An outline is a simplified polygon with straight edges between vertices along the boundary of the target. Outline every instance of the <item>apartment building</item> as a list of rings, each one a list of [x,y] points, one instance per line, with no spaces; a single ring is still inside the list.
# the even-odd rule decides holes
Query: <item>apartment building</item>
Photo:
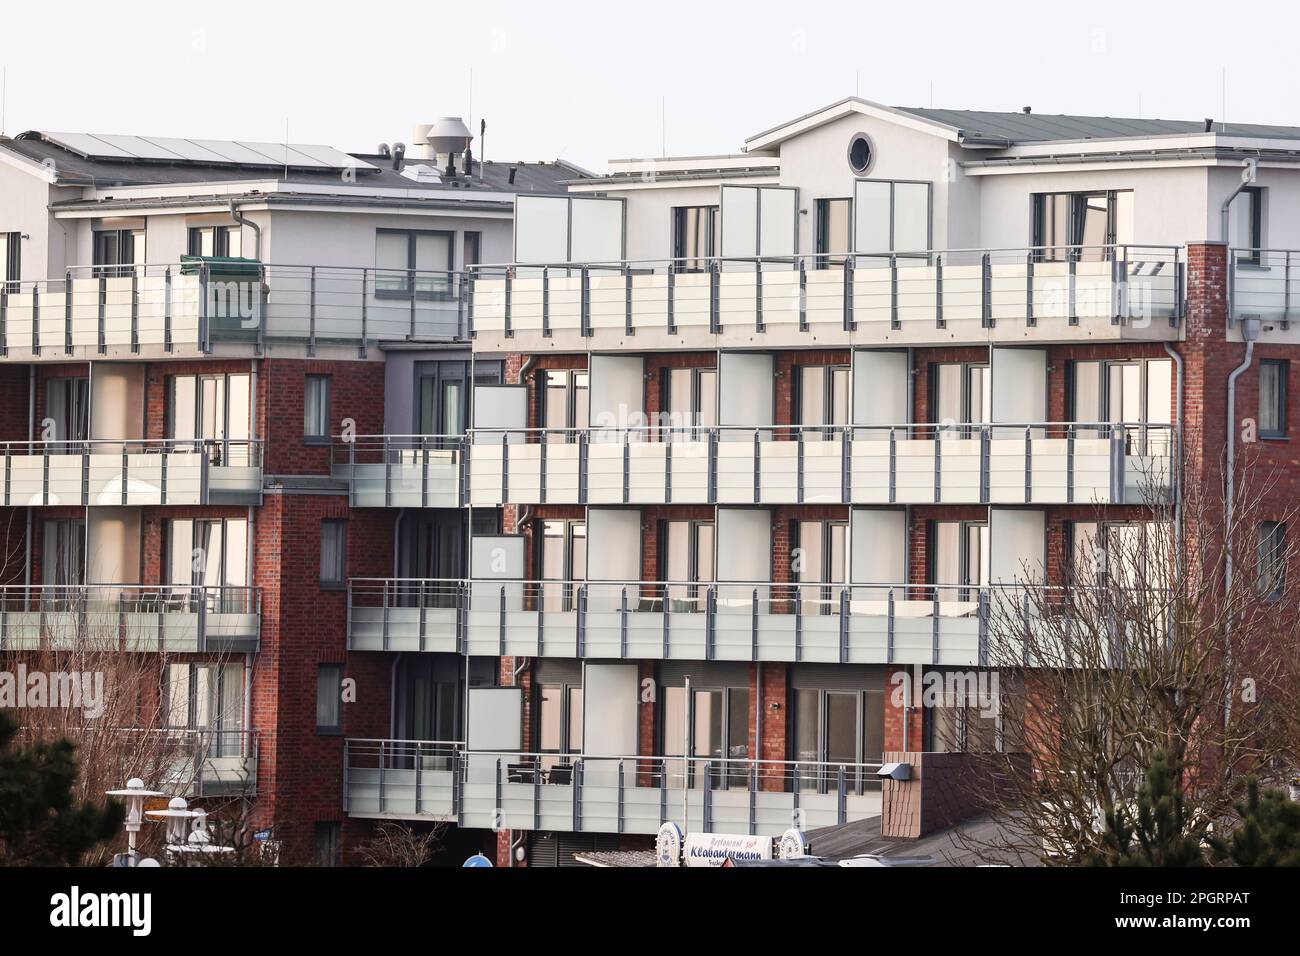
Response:
[[[257,818],[282,839],[308,840],[323,858],[346,858],[381,819],[447,826],[446,844],[488,851],[499,865],[553,865],[582,850],[647,847],[664,821],[697,831],[775,836],[879,815],[884,754],[1008,745],[1009,728],[965,709],[927,708],[892,693],[902,671],[987,669],[990,604],[1006,587],[1066,587],[1076,561],[1104,561],[1108,542],[1139,534],[1156,506],[1180,495],[1180,474],[1209,475],[1224,452],[1228,376],[1254,337],[1253,363],[1237,381],[1238,416],[1258,419],[1257,460],[1289,473],[1292,253],[1300,128],[883,107],[855,97],[749,137],[738,154],[617,160],[599,177],[565,165],[482,164],[435,134],[437,159],[335,153],[314,148],[29,134],[1,144],[0,230],[11,252],[0,312],[6,438],[4,501],[25,558],[9,576],[0,649],[49,640],[60,619],[34,593],[117,602],[123,634],[166,662],[165,689],[228,694],[230,707],[187,705],[186,715],[233,710],[236,682],[195,676],[214,653],[242,668],[240,721],[257,747]],[[233,154],[236,145],[296,164],[157,158],[151,151]],[[160,602],[137,621],[139,598]]]
[[[87,644],[154,662],[158,677],[138,705],[140,727],[181,739],[199,773],[186,784],[196,796],[249,798],[255,824],[284,845],[336,855],[342,819],[343,674],[369,681],[348,714],[348,733],[388,736],[388,661],[346,655],[347,576],[393,574],[397,524],[391,511],[350,509],[346,482],[333,476],[333,438],[348,429],[365,434],[458,433],[469,403],[466,267],[511,258],[514,195],[551,192],[583,171],[565,164],[480,162],[469,147],[470,133],[458,119],[417,128],[410,149],[397,142],[360,155],[315,145],[36,132],[0,140],[0,440],[4,563],[0,570],[0,652],[18,654]],[[411,575],[461,576],[462,513],[456,508],[424,510],[405,524],[439,537],[438,565],[411,567]]]

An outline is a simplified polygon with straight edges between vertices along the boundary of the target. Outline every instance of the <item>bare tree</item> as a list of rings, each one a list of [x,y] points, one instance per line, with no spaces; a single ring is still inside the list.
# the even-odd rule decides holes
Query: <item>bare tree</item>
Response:
[[[1182,491],[1181,506],[1167,493],[1164,475],[1147,475],[1142,482],[1147,511],[1141,520],[1113,523],[1114,508],[1097,508],[1095,522],[1081,523],[1071,547],[1058,544],[1049,562],[1067,579],[1057,586],[1043,586],[1041,570],[1027,567],[1016,585],[994,589],[988,624],[989,665],[1002,677],[998,745],[968,746],[971,777],[985,808],[1005,824],[995,839],[978,848],[1003,858],[1009,850],[1060,865],[1108,858],[1103,836],[1108,813],[1131,812],[1146,769],[1159,753],[1181,768],[1189,836],[1200,838],[1226,823],[1250,776],[1277,783],[1291,774],[1300,737],[1300,585],[1295,570],[1296,547],[1280,530],[1296,511],[1264,509],[1278,476],[1259,473],[1247,463],[1238,486],[1231,526],[1221,485],[1204,473]]]
[[[385,820],[376,826],[374,837],[359,846],[357,851],[366,866],[375,867],[419,867],[427,864],[442,841],[446,827],[444,823],[418,830],[409,825]]]

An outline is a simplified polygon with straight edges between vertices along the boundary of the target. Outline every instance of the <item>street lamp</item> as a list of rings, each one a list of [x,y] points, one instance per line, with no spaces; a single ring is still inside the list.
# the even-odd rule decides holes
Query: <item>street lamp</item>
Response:
[[[107,796],[123,799],[127,806],[125,825],[128,837],[127,866],[141,865],[137,859],[136,841],[142,825],[144,803],[147,798],[163,796],[162,792],[146,790],[143,781],[139,778],[130,778],[125,789],[106,791]]]
[[[169,802],[168,810],[148,811],[149,816],[165,820],[167,824],[166,849],[169,855],[175,855],[179,857],[234,853],[236,848],[212,844],[206,821],[207,813],[202,809],[190,810],[184,798],[175,797]]]

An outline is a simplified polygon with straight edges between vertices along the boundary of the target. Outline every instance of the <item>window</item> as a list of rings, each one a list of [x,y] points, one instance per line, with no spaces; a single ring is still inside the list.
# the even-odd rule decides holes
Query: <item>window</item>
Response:
[[[208,609],[215,612],[246,613],[249,550],[247,520],[243,518],[220,519],[172,519],[168,521],[166,545],[167,553],[168,583],[178,588],[209,588],[205,595]]]
[[[864,133],[857,133],[850,140],[847,156],[850,167],[856,176],[862,176],[867,173],[874,158],[874,151],[869,137]]]
[[[213,225],[200,227],[191,227],[188,231],[188,254],[192,256],[213,257],[240,257],[242,253],[242,228],[238,225]]]
[[[83,585],[84,581],[86,530],[84,518],[47,519],[43,524],[41,583],[47,587],[59,588]]]
[[[1246,186],[1231,207],[1231,215],[1234,222],[1233,234],[1234,238],[1233,242],[1238,251],[1236,258],[1237,264],[1260,265],[1260,249],[1263,244],[1264,188],[1256,186]]]
[[[708,429],[717,426],[717,372],[715,368],[675,368],[664,370],[661,386],[662,408],[660,425],[665,430],[664,439],[669,440],[700,440],[705,437],[696,428]]]
[[[340,824],[336,822],[315,822],[314,827],[314,854],[317,867],[333,867],[338,865],[339,855]]]
[[[675,271],[688,272],[698,272],[708,269],[707,258],[719,255],[721,247],[720,234],[721,223],[718,206],[674,207],[673,212],[673,258],[678,260],[674,265]]]
[[[835,266],[843,266],[846,254],[852,250],[852,200],[847,198],[817,199],[816,214],[816,250],[818,254],[818,268],[829,268]]]
[[[659,579],[667,583],[665,597],[670,611],[675,613],[703,611],[703,595],[696,584],[713,581],[714,571],[715,527],[712,521],[664,520],[660,522],[659,564]]]
[[[21,233],[16,232],[0,233],[0,281],[4,282],[3,291],[18,292],[17,284],[21,278]]]
[[[164,670],[162,691],[167,727],[199,732],[208,757],[237,756],[244,752],[243,723],[244,674],[241,663],[173,663]]]
[[[797,381],[796,390],[797,400],[796,423],[803,426],[840,426],[849,424],[849,395],[850,369],[846,366],[797,366],[796,371]],[[824,432],[805,428],[803,433],[805,440],[819,440],[836,436],[834,429],[828,429]]]
[[[692,788],[703,788],[707,779],[711,789],[748,788],[749,733],[751,726],[749,711],[750,690],[747,686],[720,687],[713,689],[693,689],[688,702],[685,687],[665,687],[662,728],[662,752],[671,759],[665,761],[668,788],[681,788],[685,782]],[[689,753],[683,754],[684,746],[689,746]]]
[[[168,437],[179,442],[194,441],[196,451],[205,443],[212,462],[218,465],[246,465],[250,464],[251,376],[247,374],[180,375],[171,376],[169,382],[167,417]]]
[[[96,277],[130,275],[132,266],[144,262],[145,244],[145,229],[141,227],[114,228],[102,227],[94,229],[92,254]]]
[[[345,585],[346,573],[347,535],[347,521],[342,519],[326,519],[321,521],[320,564],[320,583],[322,587],[337,588]]]
[[[991,421],[991,374],[989,366],[983,364],[937,363],[930,367],[930,416],[932,423],[943,426],[940,430],[940,438],[956,438],[971,437],[969,432],[974,430],[955,427],[964,424],[983,424]]]
[[[1259,393],[1259,433],[1261,438],[1284,438],[1287,433],[1287,409],[1289,364],[1288,360],[1265,359],[1261,361]]]
[[[54,377],[46,380],[46,397],[45,420],[42,424],[43,430],[49,427],[48,439],[59,442],[81,442],[88,439],[88,415],[89,381],[86,377],[69,377]],[[75,453],[74,449],[70,447],[64,453]]]
[[[578,440],[574,430],[587,428],[588,423],[589,405],[588,392],[589,376],[586,370],[548,370],[543,373],[542,417],[544,427],[547,431],[544,439],[549,442],[570,442]]]
[[[1103,261],[1112,258],[1112,245],[1133,243],[1132,222],[1133,193],[1129,191],[1101,191],[1093,192],[1033,194],[1032,199],[1032,220],[1031,243],[1035,248],[1037,261]]]
[[[549,757],[543,756],[541,762],[542,769],[548,771],[552,768],[569,764],[568,756],[582,753],[583,688],[580,684],[558,683],[544,683],[540,687],[537,727],[537,736],[540,753],[554,755]]]
[[[466,231],[463,235],[463,267],[467,269],[482,262],[482,233],[477,231]]]
[[[1081,423],[1123,424],[1128,454],[1169,454],[1172,430],[1167,427],[1172,423],[1174,382],[1172,360],[1166,359],[1103,362],[1083,361],[1071,362],[1067,367],[1070,421]],[[1108,436],[1111,429],[1096,429],[1096,437]],[[1075,437],[1087,437],[1088,430],[1080,430]]]
[[[1286,524],[1282,522],[1266,521],[1261,523],[1259,528],[1257,552],[1259,594],[1268,601],[1280,599],[1285,589],[1286,538]]]
[[[540,570],[541,608],[544,612],[568,611],[573,609],[576,596],[576,584],[586,580],[586,530],[584,521],[544,520],[542,524],[542,534],[539,541],[538,566]]]
[[[1102,522],[1070,522],[1069,574],[1073,584],[1088,587],[1109,587],[1128,590],[1168,578],[1160,552],[1149,544],[1146,523]]]
[[[418,405],[413,425],[415,434],[453,438],[463,434],[467,426],[469,406],[469,389],[468,385],[471,363],[462,359],[416,363],[415,369],[418,391]],[[503,364],[499,361],[477,361],[473,369],[475,385],[502,384]],[[447,446],[453,446],[456,442],[448,441]]]
[[[989,540],[988,524],[981,522],[949,521],[931,521],[929,525],[929,581],[936,587],[939,601],[968,602],[977,600],[976,588],[988,586]]]
[[[880,761],[883,755],[884,688],[880,687],[857,690],[828,690],[797,686],[792,692],[792,728],[801,790],[837,791],[839,784],[839,764],[849,765]],[[878,783],[868,774],[861,774],[858,767],[846,766],[846,788],[852,792],[878,788]]]
[[[877,180],[859,180],[855,185],[854,251],[867,254],[896,253],[924,253],[931,245],[930,183]],[[856,265],[887,265],[887,256],[876,259],[858,259]]]
[[[433,300],[449,298],[451,293],[450,274],[453,267],[453,251],[454,231],[415,231],[377,230],[375,293],[378,298],[411,298]]]
[[[336,664],[322,664],[318,666],[316,701],[316,724],[318,734],[336,734],[341,733],[343,666]]]
[[[329,441],[331,416],[330,405],[330,389],[331,383],[329,375],[307,375],[305,385],[304,420],[304,437],[315,442],[325,442]]]
[[[793,521],[791,533],[798,551],[793,566],[796,580],[801,582],[798,595],[804,615],[839,614],[840,595],[847,580],[846,548],[848,528],[847,521]]]

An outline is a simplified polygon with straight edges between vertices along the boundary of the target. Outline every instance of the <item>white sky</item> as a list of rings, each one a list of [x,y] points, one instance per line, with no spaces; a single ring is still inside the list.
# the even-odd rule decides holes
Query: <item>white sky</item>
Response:
[[[0,62],[7,70],[5,133],[36,129],[274,141],[288,140],[370,151],[380,142],[409,141],[413,124],[469,112],[470,74],[473,70],[473,130],[486,117],[488,159],[567,159],[597,170],[609,159],[669,154],[736,152],[747,136],[854,93],[890,105],[1057,112],[1300,124],[1300,8],[1293,3],[982,2],[720,2],[661,0],[652,3],[461,0],[296,3],[232,0],[208,4],[119,0],[0,0]]]

